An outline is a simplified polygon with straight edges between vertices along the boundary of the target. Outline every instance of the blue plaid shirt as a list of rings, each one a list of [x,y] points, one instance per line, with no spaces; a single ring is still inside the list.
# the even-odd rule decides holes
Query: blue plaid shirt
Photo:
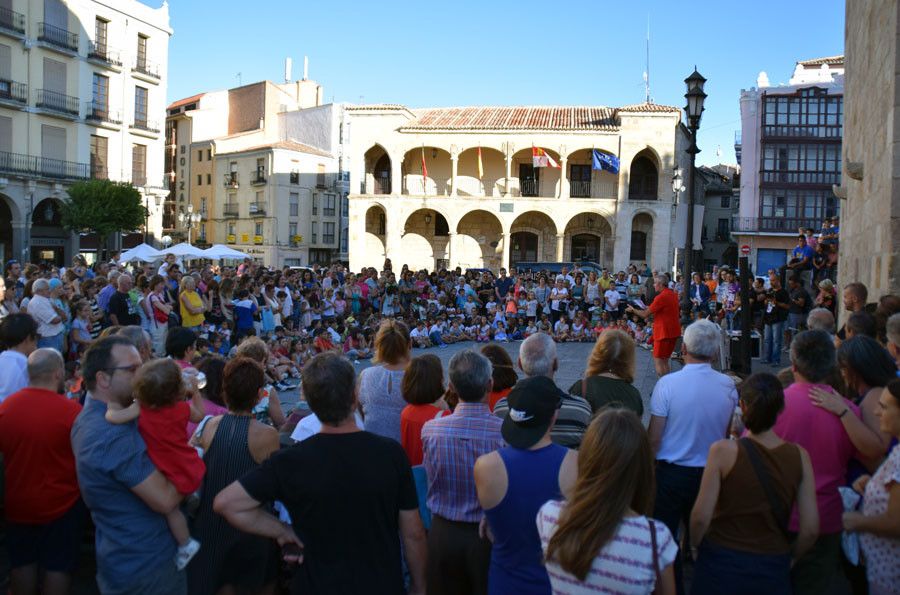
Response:
[[[492,414],[486,403],[468,403],[460,401],[452,415],[427,421],[422,430],[424,464],[428,480],[427,503],[431,513],[453,521],[476,523],[481,520],[482,510],[477,498],[474,477],[474,466],[477,458],[504,446],[501,431],[502,420]]]

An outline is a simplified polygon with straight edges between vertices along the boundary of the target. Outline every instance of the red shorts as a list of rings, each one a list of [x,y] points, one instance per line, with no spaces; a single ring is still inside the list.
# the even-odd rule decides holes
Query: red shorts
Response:
[[[653,356],[657,359],[669,359],[674,351],[677,340],[677,338],[667,338],[665,339],[654,339],[653,346]]]

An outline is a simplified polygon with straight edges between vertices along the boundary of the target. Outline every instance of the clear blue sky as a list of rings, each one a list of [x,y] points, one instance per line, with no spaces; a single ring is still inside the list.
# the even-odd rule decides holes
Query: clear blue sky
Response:
[[[843,53],[844,0],[784,0],[664,2],[660,0],[571,2],[489,0],[361,2],[300,2],[296,0],[259,0],[249,3],[232,0],[170,0],[170,15],[174,33],[169,46],[169,102],[203,91],[237,87],[239,71],[244,84],[265,79],[282,81],[284,57],[292,56],[294,79],[302,75],[303,55],[310,56],[310,77],[324,86],[325,101],[401,103],[411,107],[470,105],[622,105],[642,101],[647,21],[650,17],[650,90],[655,103],[684,106],[684,79],[695,65],[708,80],[706,109],[701,125],[699,163],[717,163],[716,148],[721,145],[723,162],[734,163],[733,134],[739,127],[739,92],[754,85],[760,69],[767,72],[772,84],[786,83],[797,60]]]

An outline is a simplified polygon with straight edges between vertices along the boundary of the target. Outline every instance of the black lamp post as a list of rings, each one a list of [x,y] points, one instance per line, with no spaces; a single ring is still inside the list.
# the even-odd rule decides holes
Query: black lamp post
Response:
[[[694,251],[693,247],[694,215],[694,206],[696,183],[695,158],[700,151],[697,145],[696,138],[702,114],[704,110],[703,104],[707,96],[703,90],[706,80],[695,68],[694,72],[685,80],[687,90],[685,96],[687,103],[684,109],[687,117],[690,134],[690,144],[687,151],[690,155],[690,179],[687,200],[687,223],[685,247],[682,269],[682,302],[686,317],[690,316],[691,309],[690,294],[690,285],[692,277]]]

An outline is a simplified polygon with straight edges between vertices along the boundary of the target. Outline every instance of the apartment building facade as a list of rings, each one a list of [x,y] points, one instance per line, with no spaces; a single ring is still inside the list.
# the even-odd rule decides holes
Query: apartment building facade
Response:
[[[98,178],[132,183],[140,190],[149,214],[142,229],[124,241],[137,243],[144,234],[158,237],[162,221],[162,204],[167,192],[163,178],[161,121],[164,107],[170,30],[167,4],[155,10],[135,0],[121,0],[113,4],[91,0],[0,0],[0,257],[64,264],[77,252],[92,252],[101,242],[93,235],[79,237],[64,230],[60,223],[60,208],[68,185],[79,180]]]
[[[796,244],[799,228],[821,229],[824,218],[839,215],[840,205],[833,188],[841,186],[842,163],[844,56],[834,56],[797,62],[788,85],[771,86],[765,73],[760,74],[756,87],[740,92],[741,126],[739,153],[741,162],[740,211],[734,219],[733,233],[738,245],[750,245],[753,270],[760,274],[784,265]]]

